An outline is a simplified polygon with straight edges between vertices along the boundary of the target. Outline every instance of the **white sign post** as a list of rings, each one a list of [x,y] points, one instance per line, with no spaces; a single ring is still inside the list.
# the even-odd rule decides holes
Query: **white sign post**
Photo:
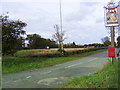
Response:
[[[105,13],[105,25],[106,27],[110,27],[111,33],[111,45],[114,49],[115,47],[114,45],[115,41],[114,39],[115,35],[114,29],[116,28],[113,28],[119,25],[118,20],[118,4],[116,7],[115,2],[114,4],[111,0],[111,2],[109,2],[107,6],[105,8],[106,12]],[[113,56],[112,58],[112,64],[113,62]],[[114,51],[114,53],[115,53],[115,52]]]

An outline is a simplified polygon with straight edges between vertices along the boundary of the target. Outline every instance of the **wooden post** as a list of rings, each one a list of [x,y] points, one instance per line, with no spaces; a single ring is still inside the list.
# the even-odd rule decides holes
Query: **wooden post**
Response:
[[[115,38],[114,26],[112,26],[110,27],[111,31],[111,46],[115,48],[114,42],[115,44],[114,36]],[[112,62],[113,64],[114,57],[112,57]],[[114,51],[114,53],[115,53],[115,52]]]

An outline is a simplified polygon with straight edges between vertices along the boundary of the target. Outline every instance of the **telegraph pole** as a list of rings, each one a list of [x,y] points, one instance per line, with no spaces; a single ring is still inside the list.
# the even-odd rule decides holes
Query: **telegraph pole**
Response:
[[[64,51],[63,44],[63,39],[62,32],[63,34],[62,27],[62,13],[61,4],[61,0],[59,0],[60,4],[60,21],[61,33],[61,38],[62,42],[61,40],[61,46],[60,44],[62,55],[64,54],[63,49]]]

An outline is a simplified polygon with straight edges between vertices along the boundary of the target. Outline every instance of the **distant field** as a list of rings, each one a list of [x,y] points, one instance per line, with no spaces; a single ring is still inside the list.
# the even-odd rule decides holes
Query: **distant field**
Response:
[[[21,57],[26,57],[33,56],[37,56],[47,54],[53,54],[57,53],[56,54],[61,52],[56,51],[59,49],[57,48],[51,48],[49,49],[35,49],[25,50],[21,50],[15,53],[14,56]],[[65,51],[72,51],[83,50],[86,48],[64,48]]]
[[[70,51],[83,50],[87,48],[64,48],[65,51]],[[58,50],[58,48],[52,48],[49,50]]]

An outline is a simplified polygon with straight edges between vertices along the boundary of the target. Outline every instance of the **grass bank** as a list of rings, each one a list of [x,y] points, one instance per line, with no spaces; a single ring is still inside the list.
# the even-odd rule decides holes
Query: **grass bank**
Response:
[[[36,57],[32,58],[28,57],[17,57],[9,56],[3,57],[2,62],[2,72],[4,73],[8,73],[21,71],[25,70],[38,68],[50,66],[57,64],[62,63],[69,61],[78,59],[79,58],[87,56],[98,53],[105,51],[105,49],[101,49],[103,50],[100,50],[88,52],[83,53],[79,54],[71,55],[67,57],[54,57],[50,58],[46,57]]]
[[[78,77],[80,78],[74,78],[69,82],[65,85],[61,86],[61,88],[117,88],[118,86],[118,69],[119,67],[120,69],[120,65],[118,68],[118,62],[117,60],[114,64],[109,63],[106,65],[105,65],[103,69],[96,73],[88,76]]]

